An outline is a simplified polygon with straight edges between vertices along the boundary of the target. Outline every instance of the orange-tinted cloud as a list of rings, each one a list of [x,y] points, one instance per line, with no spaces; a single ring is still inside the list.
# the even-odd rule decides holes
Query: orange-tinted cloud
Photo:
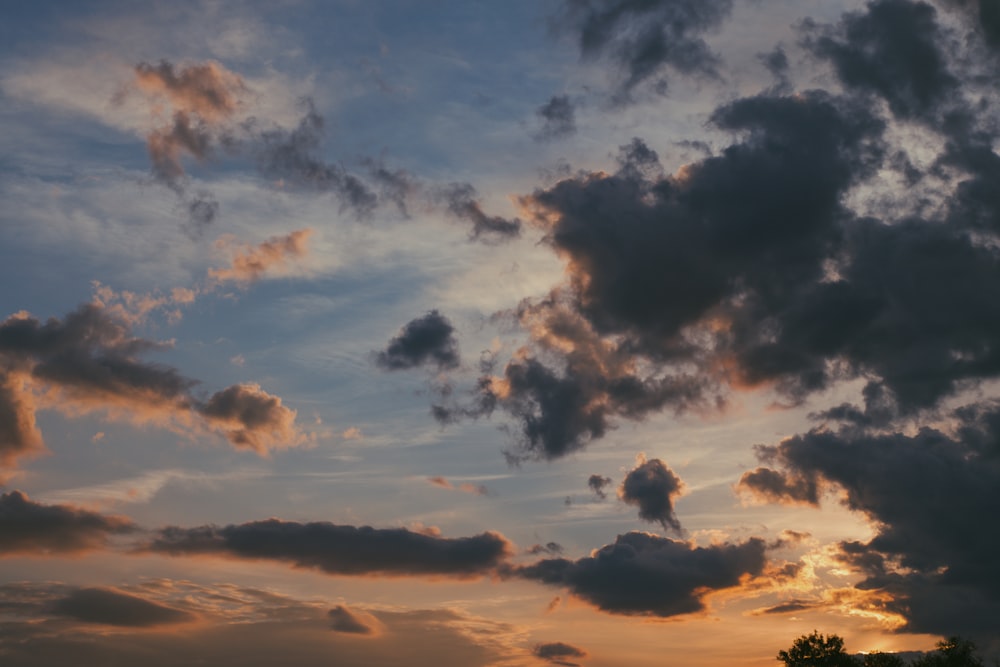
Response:
[[[257,280],[267,272],[276,268],[284,268],[290,260],[303,257],[307,252],[309,239],[313,232],[312,228],[304,228],[285,235],[272,237],[256,246],[242,245],[236,250],[229,267],[208,270],[209,277],[217,283],[233,282],[248,283]],[[221,240],[220,244],[225,245],[229,240]]]
[[[215,393],[203,404],[196,409],[212,429],[221,432],[233,446],[250,448],[262,454],[271,449],[290,447],[305,442],[306,438],[295,425],[296,411],[284,406],[281,399],[264,391],[257,384],[237,384]]]

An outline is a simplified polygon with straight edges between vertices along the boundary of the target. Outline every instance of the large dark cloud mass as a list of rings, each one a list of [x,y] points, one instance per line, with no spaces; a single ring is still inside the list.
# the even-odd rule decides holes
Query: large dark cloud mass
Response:
[[[366,526],[359,527],[321,522],[301,523],[272,519],[235,525],[188,528],[172,527],[163,528],[142,550],[173,555],[202,555],[286,562],[301,568],[315,568],[332,575],[359,576],[365,575],[451,577],[460,579],[481,576],[493,570],[513,553],[510,543],[499,533],[487,532],[472,537],[450,538],[415,532],[403,528],[379,529]]]
[[[843,558],[867,575],[858,588],[888,591],[895,600],[891,608],[908,619],[907,631],[971,635],[987,640],[996,631],[992,620],[1000,613],[1000,578],[994,565],[1000,541],[986,518],[1000,515],[1000,405],[989,403],[960,408],[951,433],[926,427],[911,435],[898,432],[875,432],[851,426],[837,431],[818,428],[759,450],[762,460],[770,466],[744,476],[740,486],[769,500],[818,503],[815,493],[801,490],[831,485],[844,490],[846,506],[869,517],[877,528],[877,535],[867,543],[850,542],[842,544]]]
[[[68,554],[104,548],[113,536],[134,533],[139,529],[129,520],[123,517],[104,515],[68,505],[49,505],[33,501],[20,491],[12,491],[0,495],[0,555],[15,554]]]
[[[704,599],[710,592],[739,586],[742,577],[760,575],[766,564],[764,540],[753,538],[744,543],[695,547],[688,543],[639,532],[631,532],[617,537],[614,543],[598,549],[590,556],[574,560],[562,558],[545,559],[530,565],[510,568],[510,574],[567,589],[576,596],[593,604],[601,610],[617,614],[667,617],[698,612],[705,609]]]
[[[639,510],[639,517],[647,521],[657,522],[665,529],[670,528],[677,532],[681,532],[681,525],[674,511],[674,499],[683,492],[683,481],[661,460],[656,458],[648,460],[641,456],[636,467],[628,472],[619,489],[619,497],[627,504],[637,506]]]
[[[376,363],[384,370],[399,370],[412,368],[425,364],[431,364],[442,370],[454,368],[461,364],[457,341],[454,335],[454,328],[450,321],[435,309],[420,317],[415,319],[406,324],[399,334],[390,340],[385,350],[379,352],[376,357]]]
[[[704,33],[720,25],[732,9],[732,0],[567,0],[560,21],[570,25],[583,57],[589,59],[608,58],[617,69],[619,100],[625,100],[636,86],[650,80],[658,91],[665,91],[667,86],[666,72],[670,70],[687,75],[717,76],[718,59],[701,37]]]

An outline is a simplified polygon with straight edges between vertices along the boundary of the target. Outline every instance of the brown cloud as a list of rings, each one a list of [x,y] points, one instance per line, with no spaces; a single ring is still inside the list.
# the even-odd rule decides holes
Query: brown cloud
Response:
[[[308,241],[313,232],[312,228],[304,228],[285,235],[272,237],[256,246],[242,245],[238,247],[229,266],[224,268],[208,270],[209,278],[219,283],[232,282],[245,283],[252,282],[260,278],[267,272],[276,268],[284,268],[291,259],[298,259],[306,254]],[[221,244],[226,245],[229,240],[222,240]]]
[[[126,517],[103,515],[69,505],[47,505],[33,501],[25,494],[16,490],[0,495],[0,555],[17,554],[70,554],[104,548],[112,536],[133,533],[139,529]]]
[[[113,589],[96,587],[76,589],[52,604],[51,611],[56,614],[70,617],[83,622],[123,627],[132,627],[141,628],[190,622],[196,619],[193,614],[154,602],[141,597]]]
[[[271,449],[290,447],[305,442],[307,438],[295,427],[296,411],[283,406],[281,399],[264,391],[257,384],[240,384],[231,386],[214,394],[203,404],[198,407],[198,411],[213,428],[221,432],[229,442],[238,447],[248,447],[262,454]]]

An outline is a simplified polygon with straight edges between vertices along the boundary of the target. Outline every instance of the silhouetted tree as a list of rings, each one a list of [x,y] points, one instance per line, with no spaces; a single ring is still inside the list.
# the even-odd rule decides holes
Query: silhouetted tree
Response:
[[[811,634],[799,637],[788,650],[778,651],[777,660],[783,661],[786,667],[858,667],[861,662],[845,652],[843,639],[836,635],[825,636],[814,630]]]
[[[873,652],[864,656],[863,661],[863,667],[905,667],[906,664],[900,656],[891,653]]]
[[[925,656],[913,663],[913,667],[984,667],[984,663],[975,653],[975,645],[970,641],[955,637],[938,642],[936,652]]]

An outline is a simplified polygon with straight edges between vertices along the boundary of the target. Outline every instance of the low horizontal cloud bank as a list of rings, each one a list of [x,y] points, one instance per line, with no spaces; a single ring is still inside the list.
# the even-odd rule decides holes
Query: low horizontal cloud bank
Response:
[[[816,488],[842,489],[845,506],[868,517],[876,528],[876,536],[866,543],[848,541],[840,545],[842,560],[866,576],[857,586],[864,591],[884,591],[892,600],[889,609],[907,619],[903,631],[972,636],[995,647],[995,628],[992,622],[1000,612],[1000,579],[995,566],[1000,537],[983,522],[1000,511],[1000,403],[984,402],[956,410],[947,431],[925,427],[913,434],[848,426],[835,431],[820,427],[758,450],[765,467],[744,475],[739,486],[745,491],[768,501],[818,504]]]
[[[366,526],[359,527],[322,522],[302,523],[271,519],[235,525],[187,528],[169,527],[159,530],[154,538],[140,547],[140,551],[178,556],[212,556],[284,562],[300,568],[315,568],[332,575],[357,576],[369,575],[443,577],[466,579],[488,575],[513,554],[513,547],[502,535],[489,531],[472,537],[449,538],[397,528],[379,529]]]
[[[11,491],[0,495],[0,555],[48,555],[74,554],[106,548],[113,537],[135,534],[140,529],[127,518],[102,514],[65,504],[45,504],[34,501],[20,491]]]
[[[586,651],[573,645],[562,642],[538,643],[532,651],[535,656],[548,661],[553,664],[569,667],[578,667],[579,663],[570,661],[572,660],[584,658],[588,655]]]
[[[36,409],[61,409],[68,414],[99,413],[110,419],[156,424],[185,433],[218,433],[235,445],[261,451],[303,443],[304,438],[295,425],[295,412],[255,385],[234,385],[204,399],[195,392],[197,381],[182,375],[174,368],[144,360],[143,356],[166,345],[133,335],[131,322],[112,307],[95,301],[80,306],[61,319],[52,317],[44,322],[22,311],[0,322],[0,465],[11,469],[18,458],[43,451],[44,444],[35,420]]]
[[[435,309],[425,315],[408,322],[399,333],[391,339],[385,349],[377,353],[375,360],[377,365],[384,370],[392,371],[409,369],[423,365],[434,365],[440,370],[454,369],[460,365],[460,357],[452,323]]]
[[[630,532],[617,537],[614,543],[602,547],[589,556],[574,560],[563,558],[544,559],[529,565],[505,568],[505,574],[564,588],[576,596],[607,612],[617,614],[668,617],[701,612],[706,609],[705,598],[710,592],[739,587],[744,578],[760,575],[766,567],[766,544],[756,537],[740,544],[725,544],[703,547],[646,533]]]
[[[143,628],[182,623],[194,621],[196,617],[188,612],[150,601],[138,596],[108,588],[79,588],[53,602],[50,609],[52,613],[69,617],[82,622],[122,627]]]

